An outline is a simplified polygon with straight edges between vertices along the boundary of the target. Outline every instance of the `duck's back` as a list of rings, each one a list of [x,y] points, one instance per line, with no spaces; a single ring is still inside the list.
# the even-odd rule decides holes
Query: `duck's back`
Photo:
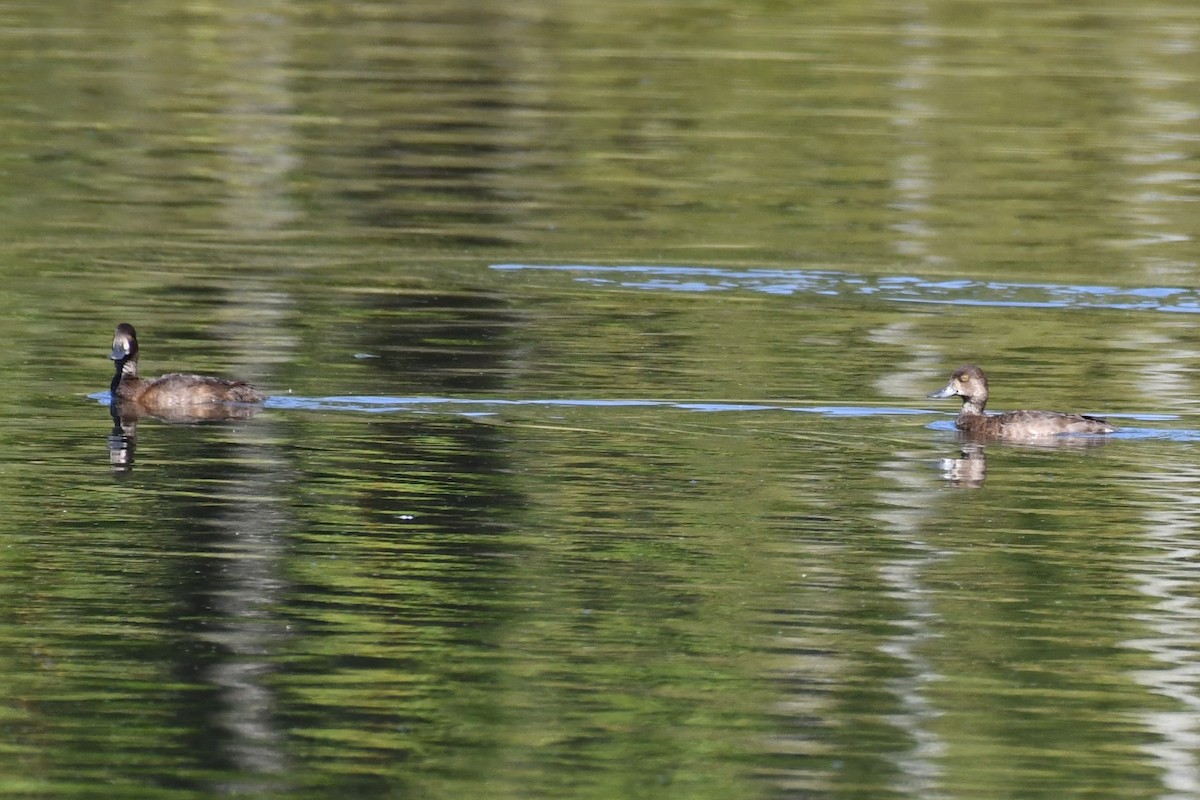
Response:
[[[959,427],[969,432],[1015,439],[1048,437],[1066,434],[1103,434],[1115,432],[1117,428],[1100,417],[1044,411],[1013,411],[990,416],[973,415],[968,419],[960,421]]]
[[[120,388],[122,397],[136,402],[148,408],[171,408],[218,403],[262,403],[267,397],[245,382],[224,380],[214,377],[189,374],[173,373],[151,380],[140,380],[129,382],[126,390],[127,383],[123,382]]]

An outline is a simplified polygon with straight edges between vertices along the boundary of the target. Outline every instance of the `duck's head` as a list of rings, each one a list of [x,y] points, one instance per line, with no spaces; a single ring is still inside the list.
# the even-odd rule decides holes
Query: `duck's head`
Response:
[[[988,397],[988,386],[986,376],[982,369],[975,365],[969,364],[960,367],[952,375],[945,387],[938,391],[928,394],[929,398],[943,399],[956,396],[961,397],[967,402],[977,405],[982,408]]]
[[[136,333],[132,325],[122,322],[116,329],[109,358],[119,363],[131,359],[136,360],[138,349]]]

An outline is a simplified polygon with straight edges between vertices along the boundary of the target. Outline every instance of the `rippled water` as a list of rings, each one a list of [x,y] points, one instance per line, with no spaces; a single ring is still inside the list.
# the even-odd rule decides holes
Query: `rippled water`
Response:
[[[996,306],[1058,309],[1091,308],[1136,311],[1150,310],[1183,313],[1200,313],[1200,291],[1182,287],[1131,287],[1042,283],[1019,283],[993,280],[983,281],[967,279],[942,280],[911,276],[873,276],[826,270],[817,271],[777,269],[740,270],[697,267],[663,266],[535,265],[505,264],[492,267],[501,270],[550,270],[571,273],[578,280],[600,286],[611,285],[655,291],[707,291],[748,290],[780,295],[813,294],[836,296],[871,295],[887,301],[972,306]]]
[[[1189,3],[1062,7],[1013,2],[957,7],[894,3],[758,5],[316,3],[181,7],[149,1],[99,10],[58,4],[6,7],[0,27],[0,82],[9,105],[0,122],[0,322],[10,346],[0,469],[0,795],[18,797],[897,797],[1191,797],[1200,792],[1197,580],[1200,413],[1195,192],[1200,13]],[[108,336],[121,320],[138,325],[145,374],[184,370],[249,379],[271,396],[253,417],[201,424],[113,420],[108,409]],[[956,402],[927,399],[965,361],[989,370],[992,409],[1049,408],[1107,415],[1121,431],[1033,444],[964,442],[952,428]]]

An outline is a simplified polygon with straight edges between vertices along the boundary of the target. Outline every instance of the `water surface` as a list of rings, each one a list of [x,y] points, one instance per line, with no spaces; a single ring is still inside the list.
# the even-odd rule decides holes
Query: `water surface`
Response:
[[[17,797],[805,797],[1189,797],[1200,791],[1196,752],[1198,385],[1195,189],[1200,12],[1187,3],[1057,6],[1024,3],[747,5],[405,3],[172,5],[151,1],[101,11],[61,4],[6,8],[0,31],[0,81],[9,104],[0,124],[0,319],[11,361],[0,424],[0,687],[0,794]],[[114,465],[107,340],[120,320],[138,325],[146,374],[185,370],[246,378],[272,395],[253,418],[190,426],[140,419],[130,461]],[[955,403],[924,398],[968,360],[990,371],[993,409],[1050,408],[1111,415],[1122,431],[1108,438],[1037,445],[960,442],[952,426]]]

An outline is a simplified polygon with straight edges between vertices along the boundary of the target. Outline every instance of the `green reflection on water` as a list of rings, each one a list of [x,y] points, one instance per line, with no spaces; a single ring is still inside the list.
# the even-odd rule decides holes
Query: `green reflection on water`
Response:
[[[418,488],[381,483],[388,496],[363,495],[357,501],[380,515],[409,517],[403,523],[368,524],[354,537],[341,519],[324,522],[338,542],[337,560],[329,560],[324,535],[304,536],[299,564],[312,563],[296,580],[303,627],[321,633],[333,662],[312,664],[312,654],[297,655],[299,671],[283,684],[302,716],[362,705],[359,731],[348,741],[337,731],[299,729],[303,752],[318,759],[352,748],[378,749],[383,760],[363,770],[394,775],[391,753],[417,749],[424,768],[411,779],[421,785],[444,773],[452,788],[482,780],[503,795],[633,792],[722,797],[742,785],[740,762],[764,728],[751,698],[760,693],[744,670],[747,655],[713,639],[712,623],[741,638],[729,611],[711,607],[720,597],[687,582],[700,556],[680,504],[666,492],[656,498],[665,508],[605,502],[612,490],[653,502],[659,481],[643,468],[621,480],[627,453],[611,452],[612,438],[576,431],[570,452],[539,456],[540,468],[511,464],[514,479],[470,488],[455,471],[444,476],[456,484],[454,509],[428,505]],[[548,517],[534,494],[496,495],[494,485],[536,489],[548,479],[565,482]],[[394,709],[377,720],[380,697],[368,687],[390,686]],[[672,546],[658,519],[665,514],[686,538]],[[565,463],[582,443],[594,456],[586,466]],[[531,431],[532,438],[564,443],[558,433]],[[381,450],[392,448],[386,434],[378,439]],[[634,774],[621,767],[636,762]],[[523,433],[509,447],[528,440]]]
[[[1062,13],[1005,2],[980,13],[957,14],[951,8],[873,4],[676,8],[514,3],[490,10],[471,4],[360,5],[333,13],[320,4],[266,5],[163,12],[155,3],[84,15],[57,5],[22,10],[6,36],[6,89],[18,112],[6,123],[6,226],[27,243],[51,235],[89,257],[142,246],[161,252],[170,241],[312,243],[433,249],[516,248],[526,257],[566,253],[596,259],[853,262],[883,271],[905,262],[942,273],[981,269],[1039,278],[1050,265],[1060,275],[1082,276],[1119,269],[1182,276],[1188,273],[1186,243],[1198,233],[1186,196],[1187,156],[1171,143],[1184,134],[1193,73],[1187,55],[1190,7],[1168,4],[1152,14],[1091,8]],[[291,261],[293,267],[325,262],[311,251]]]

